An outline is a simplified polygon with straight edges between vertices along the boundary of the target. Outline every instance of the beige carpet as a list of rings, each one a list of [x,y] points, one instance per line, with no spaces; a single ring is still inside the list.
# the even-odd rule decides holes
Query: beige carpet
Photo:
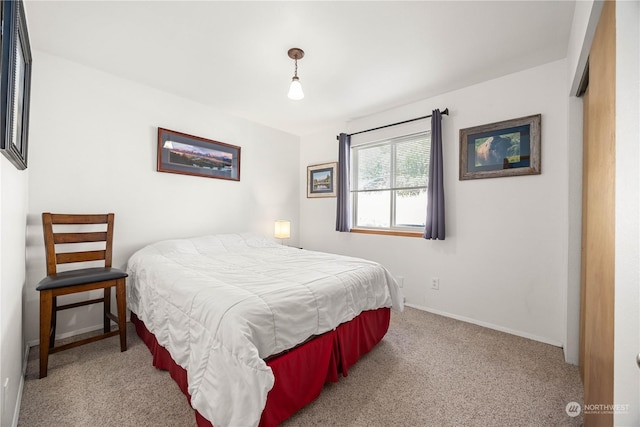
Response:
[[[559,348],[409,308],[403,314],[393,313],[389,332],[380,344],[351,368],[347,377],[334,384],[326,385],[320,397],[285,422],[286,426],[580,426],[583,417],[570,418],[564,410],[568,402],[583,402],[582,388],[577,367],[565,364]],[[195,426],[195,417],[185,398],[167,372],[152,368],[150,353],[129,324],[127,352],[120,353],[117,337],[51,355],[48,378],[38,380],[38,347],[31,348],[18,426],[26,427],[49,426]]]

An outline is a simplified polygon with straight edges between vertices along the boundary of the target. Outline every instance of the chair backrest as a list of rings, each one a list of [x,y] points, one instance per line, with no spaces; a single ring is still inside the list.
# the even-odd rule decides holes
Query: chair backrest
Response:
[[[104,267],[111,267],[112,261],[112,248],[114,221],[114,214],[54,214],[46,212],[42,216],[47,266],[47,275],[57,274],[57,265],[62,264],[104,260]],[[93,242],[105,242],[105,249],[56,252],[56,245],[64,245],[67,250],[69,245],[90,243]],[[54,232],[54,225],[63,225],[90,226],[92,231],[71,231]],[[106,224],[106,230],[100,231],[95,231],[95,224]]]

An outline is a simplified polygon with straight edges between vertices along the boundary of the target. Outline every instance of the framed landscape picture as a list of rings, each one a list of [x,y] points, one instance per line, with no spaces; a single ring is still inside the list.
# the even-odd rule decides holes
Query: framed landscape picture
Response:
[[[157,171],[214,178],[238,181],[240,180],[240,159],[241,147],[178,132],[158,127],[158,138]]]
[[[540,174],[541,170],[540,152],[541,148],[541,115],[539,114],[460,130],[460,157],[459,180]]]
[[[307,167],[307,198],[332,197],[336,197],[336,178],[337,162],[328,163],[313,165]]]

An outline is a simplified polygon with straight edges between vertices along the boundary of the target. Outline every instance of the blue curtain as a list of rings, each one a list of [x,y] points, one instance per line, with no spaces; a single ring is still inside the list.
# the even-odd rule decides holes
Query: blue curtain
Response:
[[[431,120],[431,147],[427,201],[427,212],[425,230],[423,237],[426,239],[434,239],[445,240],[445,215],[444,196],[443,173],[442,131],[441,122],[442,118],[440,110],[433,110]]]
[[[350,136],[342,132],[339,136],[339,148],[337,182],[337,204],[336,231],[343,232],[349,232],[351,228],[350,190],[350,183],[349,181],[350,175],[349,171],[350,167]]]

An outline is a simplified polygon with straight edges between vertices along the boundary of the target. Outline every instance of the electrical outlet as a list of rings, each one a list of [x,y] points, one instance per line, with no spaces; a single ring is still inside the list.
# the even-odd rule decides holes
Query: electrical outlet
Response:
[[[397,275],[396,280],[400,288],[403,288],[404,278],[403,276],[398,276]]]
[[[439,278],[432,278],[431,281],[431,289],[434,290],[439,290]]]

